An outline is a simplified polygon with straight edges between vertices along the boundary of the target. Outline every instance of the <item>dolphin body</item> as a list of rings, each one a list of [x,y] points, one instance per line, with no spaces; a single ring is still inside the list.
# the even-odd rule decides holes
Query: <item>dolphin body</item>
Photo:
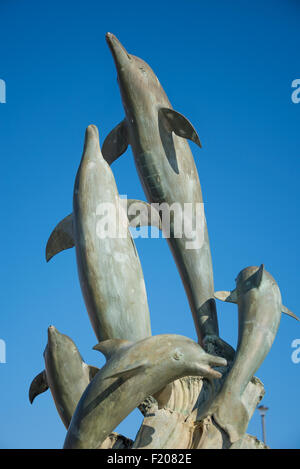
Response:
[[[85,143],[82,159],[77,174],[74,187],[73,204],[73,213],[60,222],[52,233],[47,243],[46,254],[47,261],[56,253],[75,245],[78,270],[81,287],[86,306],[94,331],[99,341],[113,339],[140,340],[151,335],[150,319],[143,273],[138,255],[128,227],[128,219],[121,202],[112,171],[103,157],[100,150],[98,129],[91,125],[86,129]],[[113,229],[117,223],[122,228],[124,237],[120,237],[112,233],[102,239],[98,232],[100,217],[97,212],[102,204],[107,204],[115,210],[107,219]],[[153,211],[147,203],[146,208],[154,221]],[[141,216],[138,222],[142,224],[149,222]],[[138,201],[130,201],[131,206]],[[137,217],[131,216],[132,221]]]
[[[220,378],[222,374],[212,369],[211,366],[223,366],[227,363],[225,359],[207,354],[199,345],[190,339],[179,335],[166,334],[154,336],[135,343],[119,340],[110,340],[101,342],[93,348],[104,353],[107,362],[87,387],[79,402],[70,424],[64,444],[65,449],[71,448],[75,449],[84,448],[94,449],[98,448],[112,430],[135,408],[149,395],[154,395],[174,380],[184,376],[198,375],[209,379]]]
[[[235,359],[220,391],[213,403],[208,414],[213,416],[218,425],[226,431],[232,443],[242,438],[247,428],[249,417],[247,410],[242,400],[242,395],[246,387],[269,352],[272,345],[278,329],[282,311],[299,320],[295,315],[282,305],[280,290],[272,275],[265,270],[263,264],[259,267],[251,266],[243,269],[239,274],[236,280],[236,289],[231,292],[221,291],[215,293],[215,297],[221,300],[238,304],[239,324],[238,345]]]
[[[126,116],[124,120],[106,137],[102,149],[103,156],[110,164],[122,154],[131,145],[138,174],[148,201],[160,204],[166,203],[169,207],[175,203],[183,209],[185,204],[191,204],[192,210],[189,220],[191,228],[196,226],[197,204],[203,204],[201,188],[197,171],[187,138],[201,146],[198,135],[191,123],[182,115],[174,111],[158,79],[147,63],[139,58],[129,54],[113,34],[107,33],[106,38],[115,62],[121,94]],[[184,233],[182,237],[175,238],[174,218],[171,211],[169,244],[186,291],[192,312],[198,337],[200,343],[212,343],[219,346],[221,356],[232,356],[234,350],[218,337],[218,325],[215,301],[211,255],[205,218],[203,213],[202,219],[201,234],[198,229],[197,236],[203,236],[198,248],[187,249],[187,244],[191,239]],[[212,350],[219,350],[213,346]]]
[[[36,396],[50,388],[58,413],[67,429],[82,394],[92,379],[99,370],[98,368],[88,365],[84,362],[74,342],[67,336],[59,332],[53,325],[48,328],[48,342],[44,352],[45,370],[38,375],[34,379],[31,384],[29,392],[29,397],[31,404]]]

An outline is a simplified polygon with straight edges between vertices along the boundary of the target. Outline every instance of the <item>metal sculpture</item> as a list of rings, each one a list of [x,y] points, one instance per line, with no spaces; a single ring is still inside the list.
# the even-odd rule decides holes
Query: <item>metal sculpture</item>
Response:
[[[264,394],[264,387],[254,374],[268,354],[278,329],[282,311],[299,319],[282,305],[280,291],[274,279],[263,267],[247,267],[237,276],[237,288],[231,292],[214,292],[213,272],[207,228],[204,212],[199,211],[202,223],[198,224],[199,205],[203,208],[202,192],[196,167],[187,139],[201,146],[196,130],[184,116],[174,111],[155,74],[144,61],[128,53],[116,37],[108,32],[106,38],[115,62],[126,117],[105,139],[101,152],[97,127],[87,127],[82,159],[75,180],[73,196],[73,212],[60,222],[52,232],[46,247],[46,261],[61,251],[75,246],[79,279],[88,314],[99,343],[94,348],[104,354],[107,361],[101,369],[84,363],[74,342],[51,326],[48,330],[48,343],[44,353],[45,369],[32,382],[29,393],[30,403],[39,394],[50,388],[58,411],[67,429],[64,448],[215,448],[247,449],[267,447],[254,437],[246,434],[248,422]],[[141,264],[128,226],[151,225],[168,232],[167,240],[187,294],[198,337],[198,344],[186,337],[170,334],[152,336],[145,284]],[[131,200],[125,205],[119,195],[110,166],[131,144],[138,173],[149,203]],[[238,304],[239,320],[238,346],[236,351],[219,337],[215,298]],[[143,414],[144,420],[134,442],[112,431],[137,406]],[[178,236],[175,203],[179,208],[180,216],[191,229]],[[104,216],[103,205],[111,208],[105,216],[110,229],[106,232],[103,224],[99,226],[99,215]],[[163,216],[163,206],[168,208],[168,227]]]

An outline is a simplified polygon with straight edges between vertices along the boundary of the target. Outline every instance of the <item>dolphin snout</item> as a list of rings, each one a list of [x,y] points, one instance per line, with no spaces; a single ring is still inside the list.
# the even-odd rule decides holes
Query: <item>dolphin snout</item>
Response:
[[[218,367],[223,366],[223,367],[227,366],[227,360],[224,358],[212,355],[210,355],[209,358],[209,362],[210,366],[216,366]]]
[[[203,377],[205,377],[209,379],[219,379],[223,376],[222,375],[221,373],[213,369],[212,367],[219,367],[223,366],[223,367],[227,365],[227,360],[221,357],[215,356],[207,353],[204,362],[204,364],[200,364],[200,369],[203,374]]]
[[[54,344],[55,343],[55,339],[58,333],[58,330],[54,327],[56,326],[50,325],[48,328],[48,343]]]
[[[113,34],[109,32],[107,33],[106,34],[106,40],[109,47],[112,53],[117,69],[122,66],[131,59],[130,55],[129,55],[124,47],[114,34]]]
[[[55,333],[57,330],[55,327],[56,326],[50,325],[48,328],[48,335],[51,334]]]

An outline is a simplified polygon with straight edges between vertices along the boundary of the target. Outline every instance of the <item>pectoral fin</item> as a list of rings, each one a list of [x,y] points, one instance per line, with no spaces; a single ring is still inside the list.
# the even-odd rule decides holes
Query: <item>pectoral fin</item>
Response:
[[[218,291],[214,293],[214,296],[215,298],[225,302],[237,303],[237,293],[236,289],[232,291]]]
[[[158,111],[163,115],[167,127],[170,132],[173,132],[180,137],[192,140],[195,143],[201,148],[201,145],[199,137],[195,129],[189,120],[183,116],[183,115],[172,109],[166,108],[162,108]]]
[[[102,341],[93,347],[93,349],[102,352],[105,356],[107,360],[108,360],[118,351],[122,348],[126,348],[132,344],[132,342],[126,340],[118,339],[110,339],[108,340]]]
[[[282,312],[292,317],[298,321],[300,321],[300,319],[286,307],[283,304],[282,306]]]
[[[159,213],[153,206],[143,201],[132,199],[124,199],[124,201],[127,201],[127,211],[128,219],[130,226],[134,228],[144,226],[154,226],[159,229],[162,230],[161,219]]]
[[[36,396],[44,392],[49,388],[47,380],[47,378],[45,370],[44,370],[35,377],[32,382],[30,386],[29,393],[29,399],[31,404],[32,404]]]
[[[126,380],[137,374],[142,371],[145,370],[147,364],[145,363],[141,363],[140,365],[132,367],[129,367],[116,372],[111,373],[105,376],[104,379],[116,378],[121,377],[125,380]]]
[[[71,214],[66,217],[60,222],[58,224],[52,232],[48,240],[46,248],[46,260],[47,262],[54,256],[58,253],[64,250],[74,247],[75,243],[73,233],[73,215]]]
[[[127,148],[129,143],[128,132],[126,123],[125,119],[115,127],[108,135],[104,141],[101,151],[103,156],[109,165],[110,165],[120,156],[125,152]]]

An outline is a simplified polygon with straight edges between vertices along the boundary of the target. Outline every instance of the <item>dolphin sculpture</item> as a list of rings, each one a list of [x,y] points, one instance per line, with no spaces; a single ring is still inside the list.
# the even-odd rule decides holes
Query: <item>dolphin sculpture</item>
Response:
[[[236,289],[230,292],[223,291],[215,293],[215,297],[221,300],[238,304],[239,324],[238,344],[235,359],[216,398],[208,412],[222,429],[226,431],[232,443],[242,438],[247,428],[249,417],[246,407],[243,402],[242,395],[246,387],[269,352],[272,345],[278,329],[282,311],[299,320],[295,315],[282,305],[280,290],[274,278],[262,266],[253,266],[247,267],[240,272],[236,280]]]
[[[192,312],[199,341],[202,344],[214,344],[218,346],[212,349],[222,356],[233,357],[234,350],[218,337],[219,333],[215,301],[211,255],[207,230],[203,209],[203,199],[198,174],[187,139],[189,139],[201,147],[200,141],[196,131],[192,125],[184,116],[173,109],[158,79],[149,66],[143,60],[128,53],[116,37],[108,32],[106,38],[115,62],[121,94],[126,116],[124,120],[114,128],[104,141],[102,149],[103,156],[110,164],[127,150],[127,145],[131,145],[138,174],[148,201],[157,204],[166,204],[169,208],[175,203],[183,210],[188,203],[192,209],[188,219],[190,227],[194,227],[200,220],[196,207],[202,207],[201,227],[196,229],[196,236],[192,239],[200,241],[187,250],[187,244],[193,237],[185,232],[182,237],[176,237],[174,214],[170,209],[170,235],[167,239],[184,285]]]
[[[165,334],[150,337],[135,343],[122,340],[110,340],[99,343],[94,349],[101,351],[106,356],[107,362],[87,387],[80,400],[71,421],[64,444],[64,448],[88,448],[92,449],[98,448],[112,430],[135,408],[149,395],[155,395],[163,388],[173,381],[184,376],[202,376],[211,380],[223,376],[211,366],[226,366],[227,363],[225,359],[207,354],[199,345],[190,339],[179,335]]]
[[[48,342],[44,352],[45,370],[35,377],[30,386],[29,395],[30,402],[32,403],[36,396],[44,392],[49,388],[52,394],[58,412],[66,428],[68,428],[70,421],[82,394],[91,380],[99,370],[97,367],[87,365],[83,360],[76,346],[70,337],[59,332],[53,325],[48,328]]]
[[[73,204],[73,213],[60,222],[50,236],[46,249],[46,256],[47,260],[60,251],[75,246],[80,283],[87,310],[98,341],[113,339],[140,340],[151,335],[150,320],[144,278],[139,258],[129,230],[128,219],[118,192],[113,174],[109,166],[103,157],[100,150],[98,129],[91,125],[86,130],[85,143],[82,159],[77,174],[74,187]],[[148,219],[159,228],[160,222],[158,213],[147,204],[131,200],[129,206],[141,204],[146,211],[141,210],[141,217],[135,217],[133,210],[130,218],[133,224],[148,224]],[[103,226],[104,214],[100,211],[106,207],[112,208],[112,214],[108,214],[108,221],[113,231],[104,236],[99,229]],[[117,225],[121,232],[114,231]]]

